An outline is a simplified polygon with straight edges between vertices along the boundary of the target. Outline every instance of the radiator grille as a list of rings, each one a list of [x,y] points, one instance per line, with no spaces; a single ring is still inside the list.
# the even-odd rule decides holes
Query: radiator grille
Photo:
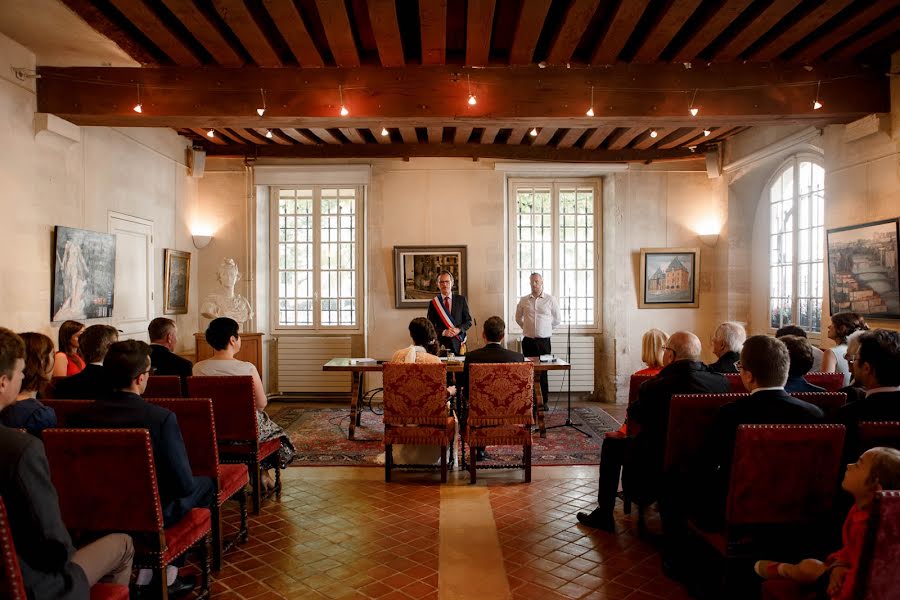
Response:
[[[322,371],[322,366],[329,360],[335,357],[351,356],[351,337],[319,337],[278,335],[277,356],[278,390],[282,393],[350,393],[351,378],[349,373]]]
[[[594,392],[594,340],[593,336],[573,335],[571,339],[571,358],[570,362],[572,366],[570,373],[572,379],[571,388],[573,392]],[[560,392],[567,392],[566,371],[549,371],[549,385],[551,393]],[[561,359],[566,359],[567,335],[553,335],[551,341],[553,354]],[[521,352],[521,338],[517,338],[517,349]]]

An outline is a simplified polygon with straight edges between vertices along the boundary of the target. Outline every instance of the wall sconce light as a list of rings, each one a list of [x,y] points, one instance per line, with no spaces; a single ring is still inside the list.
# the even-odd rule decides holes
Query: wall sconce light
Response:
[[[192,235],[193,245],[198,249],[202,249],[208,246],[213,239],[213,235]]]
[[[713,234],[698,234],[698,237],[703,244],[708,247],[712,248],[716,246],[719,238],[719,233]]]

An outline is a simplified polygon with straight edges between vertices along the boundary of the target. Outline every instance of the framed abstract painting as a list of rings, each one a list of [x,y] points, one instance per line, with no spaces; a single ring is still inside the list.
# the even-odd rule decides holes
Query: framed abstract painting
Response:
[[[699,290],[700,250],[696,248],[641,248],[640,253],[640,308],[697,308],[699,304]]]
[[[56,226],[54,238],[54,263],[51,305],[51,321],[79,320],[97,318],[110,318],[113,313],[116,255],[116,237],[111,234],[60,226]]]

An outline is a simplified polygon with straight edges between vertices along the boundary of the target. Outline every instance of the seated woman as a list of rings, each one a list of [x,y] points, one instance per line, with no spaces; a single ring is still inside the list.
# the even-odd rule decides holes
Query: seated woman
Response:
[[[649,330],[642,335],[642,353],[641,358],[646,368],[636,371],[633,375],[657,375],[663,367],[663,356],[665,349],[665,345],[668,339],[668,334],[656,328]]]
[[[59,350],[54,357],[52,376],[59,377],[72,376],[82,371],[85,366],[85,362],[79,353],[79,339],[86,326],[77,321],[67,320],[61,326],[58,333],[58,346]]]
[[[221,317],[213,320],[205,332],[206,340],[214,350],[213,357],[194,364],[192,372],[194,376],[252,376],[259,436],[260,443],[278,438],[282,445],[277,453],[263,462],[262,480],[267,490],[274,489],[275,483],[268,470],[276,466],[285,467],[294,460],[295,450],[289,438],[282,429],[271,420],[264,410],[267,405],[267,398],[258,371],[252,363],[238,360],[234,357],[241,347],[238,323],[229,317]]]
[[[834,314],[827,330],[828,337],[836,343],[834,347],[824,351],[822,366],[822,372],[839,372],[844,374],[844,386],[850,385],[851,376],[848,363],[845,357],[847,350],[847,344],[848,336],[857,331],[870,329],[865,320],[860,314],[852,312]]]
[[[0,414],[0,422],[9,427],[22,429],[39,438],[43,429],[55,427],[58,420],[53,409],[42,404],[37,398],[38,393],[50,380],[54,362],[54,348],[52,340],[47,336],[40,333],[28,332],[19,335],[25,343],[25,364],[21,388],[15,403],[8,406]]]

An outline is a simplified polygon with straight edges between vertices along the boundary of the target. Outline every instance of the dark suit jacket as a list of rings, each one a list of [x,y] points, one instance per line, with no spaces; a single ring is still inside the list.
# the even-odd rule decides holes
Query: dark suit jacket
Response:
[[[814,385],[805,380],[802,376],[791,377],[789,376],[784,388],[787,393],[818,392],[826,392],[824,388]]]
[[[143,428],[149,431],[153,451],[161,503],[165,513],[168,504],[193,493],[195,484],[183,439],[175,414],[167,409],[146,402],[140,396],[128,392],[116,391],[69,418],[72,427],[123,428]]]
[[[155,375],[160,375],[179,376],[185,378],[192,375],[192,362],[172,352],[167,348],[158,344],[151,344],[151,365],[155,370]]]
[[[740,360],[740,354],[736,352],[726,352],[713,363],[708,365],[711,370],[718,373],[738,373],[737,369],[734,365],[734,363]]]
[[[900,392],[881,392],[850,402],[839,409],[835,418],[838,423],[844,424],[847,428],[847,432],[845,440],[845,462],[854,461],[858,458],[858,422],[863,421],[893,421],[900,420]]]
[[[525,358],[523,354],[503,348],[499,343],[488,343],[484,347],[471,351],[465,355],[465,361],[463,373],[457,378],[457,386],[463,388],[464,395],[468,395],[468,386],[469,366],[474,363],[499,363],[524,362]]]
[[[450,316],[456,326],[462,330],[461,336],[464,337],[464,333],[472,326],[472,320],[469,310],[466,298],[464,296],[454,294],[451,298],[451,307]],[[430,301],[427,313],[427,317],[434,327],[438,335],[438,344],[452,350],[455,354],[459,354],[461,342],[460,339],[443,337],[441,333],[446,327],[432,303]]]
[[[91,400],[100,398],[110,393],[111,389],[103,365],[88,364],[81,372],[75,375],[59,379],[53,391],[54,398],[61,399],[76,399]]]
[[[51,482],[48,463],[42,443],[36,438],[12,429],[0,426],[0,495],[5,503],[28,598],[84,599],[89,597],[89,585],[83,569],[70,561],[75,550],[68,532],[62,521],[57,494]]]

